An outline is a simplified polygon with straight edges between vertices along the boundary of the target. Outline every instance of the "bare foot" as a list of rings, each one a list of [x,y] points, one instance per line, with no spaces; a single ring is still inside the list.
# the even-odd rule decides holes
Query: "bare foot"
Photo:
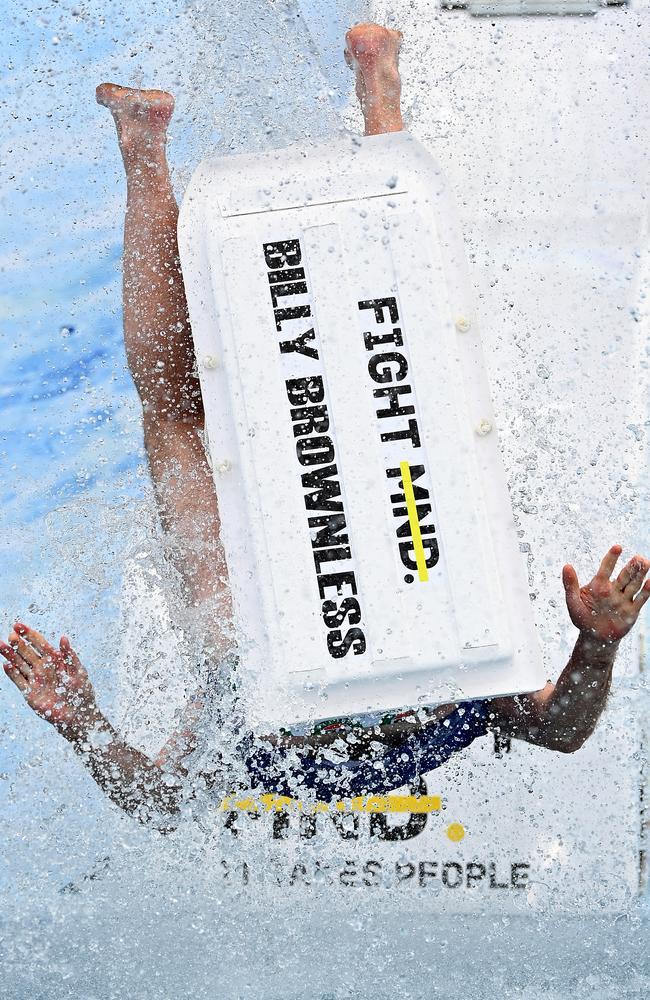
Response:
[[[138,161],[150,162],[153,166],[161,155],[164,161],[167,126],[174,111],[174,97],[167,92],[156,90],[139,90],[108,83],[104,83],[96,88],[96,101],[110,110],[115,121],[120,147],[127,169]]]
[[[347,64],[356,71],[356,91],[364,117],[366,135],[402,130],[404,126],[400,106],[401,83],[398,66],[398,58],[403,34],[370,22],[355,26],[347,32],[345,55]]]

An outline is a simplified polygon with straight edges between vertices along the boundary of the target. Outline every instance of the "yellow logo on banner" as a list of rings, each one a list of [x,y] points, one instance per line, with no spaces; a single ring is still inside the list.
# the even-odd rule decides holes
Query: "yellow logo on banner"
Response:
[[[248,796],[238,797],[233,795],[225,797],[220,804],[220,810],[228,812],[275,814],[285,812],[313,815],[320,814],[360,813],[365,814],[396,814],[427,815],[442,810],[442,798],[437,795],[402,795],[396,794],[353,797],[347,800],[305,802],[291,797],[268,793],[256,797]],[[460,822],[451,822],[446,828],[446,835],[453,843],[458,843],[464,839],[466,830]]]
[[[319,813],[328,812],[396,813],[427,814],[440,811],[442,804],[440,796],[430,795],[383,795],[354,797],[348,800],[340,800],[331,802],[319,801],[305,803],[298,799],[272,794],[263,794],[255,798],[250,796],[244,797],[227,796],[221,803],[221,809],[226,811],[259,812],[273,812],[286,811]]]

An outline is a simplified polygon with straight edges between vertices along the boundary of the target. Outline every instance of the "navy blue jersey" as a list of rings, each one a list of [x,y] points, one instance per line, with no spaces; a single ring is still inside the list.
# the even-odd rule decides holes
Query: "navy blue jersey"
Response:
[[[444,764],[455,753],[470,745],[475,739],[486,734],[489,700],[463,702],[446,718],[424,726],[408,735],[396,745],[382,750],[370,759],[352,760],[330,760],[322,751],[316,756],[308,749],[300,748],[255,746],[252,737],[244,740],[241,747],[249,776],[254,787],[277,794],[296,797],[308,792],[321,801],[352,796],[379,794],[411,784],[420,776]]]

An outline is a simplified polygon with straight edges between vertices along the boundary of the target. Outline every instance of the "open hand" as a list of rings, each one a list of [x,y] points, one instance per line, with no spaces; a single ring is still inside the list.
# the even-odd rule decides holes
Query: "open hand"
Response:
[[[650,565],[650,559],[637,555],[629,560],[614,581],[610,579],[622,550],[621,545],[613,545],[604,557],[597,573],[589,583],[580,587],[575,569],[570,565],[564,565],[562,576],[569,614],[574,625],[597,640],[608,643],[618,642],[632,628],[643,606],[650,596],[650,580],[644,581]]]
[[[61,637],[58,649],[49,644],[40,633],[20,623],[16,623],[8,638],[8,644],[0,643],[0,652],[7,662],[3,665],[5,672],[22,693],[30,707],[42,718],[54,725],[63,732],[67,730],[72,734],[87,729],[99,715],[91,682],[85,669],[65,636]]]

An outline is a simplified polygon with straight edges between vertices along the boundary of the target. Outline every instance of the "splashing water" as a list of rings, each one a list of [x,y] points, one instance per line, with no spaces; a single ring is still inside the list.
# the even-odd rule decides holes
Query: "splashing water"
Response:
[[[179,191],[203,154],[260,150],[330,136],[353,121],[333,57],[348,21],[367,16],[366,6],[323,4],[321,12],[288,1],[197,3],[151,5],[135,16],[116,4],[44,4],[25,15],[14,6],[7,44],[13,123],[4,151],[14,170],[5,190],[7,245],[20,248],[7,263],[3,443],[3,621],[23,616],[47,634],[71,631],[107,709],[126,735],[154,753],[172,729],[195,683],[199,651],[168,610],[182,599],[167,562],[145,467],[138,409],[121,345],[119,273],[124,180],[109,124],[92,102],[92,88],[103,78],[173,89],[178,99],[170,149]],[[481,915],[444,914],[442,879],[427,868],[409,875],[409,841],[388,840],[405,819],[347,811],[315,817],[220,807],[229,789],[204,789],[169,836],[140,826],[104,801],[67,746],[4,688],[0,702],[3,844],[1,946],[6,997],[430,997],[646,997],[650,986],[645,906],[630,905],[621,917],[590,911],[588,895],[569,917],[527,912],[526,898],[513,916],[493,911],[489,892]],[[647,178],[648,120],[626,96],[647,89],[647,68],[631,57],[648,33],[647,12],[609,11],[590,21],[491,24],[419,3],[394,5],[386,14],[407,31],[403,62],[412,127],[431,147],[451,179],[463,213],[511,494],[551,674],[566,657],[566,624],[557,571],[568,552],[590,567],[615,524],[620,540],[647,550],[647,483],[642,474],[647,448],[647,356],[628,345],[647,342],[648,232],[640,223],[639,195],[624,178]],[[543,811],[545,759],[513,754],[467,756],[448,765],[445,788],[464,783],[474,804],[474,834],[487,865],[504,851],[508,833],[485,846],[478,827],[497,813]],[[647,724],[647,684],[633,675],[631,651],[615,688],[610,728]],[[591,782],[601,826],[621,829],[599,793],[598,751],[588,765],[565,760],[560,804]],[[571,829],[558,809],[550,851],[543,829],[531,849],[556,868],[589,826]],[[570,31],[584,58],[569,86],[558,52]],[[589,173],[567,139],[578,128],[600,171]],[[456,863],[451,842],[441,833],[430,861]],[[518,86],[526,109],[511,128],[511,90]],[[548,224],[555,213],[583,224],[578,244],[570,227]],[[391,873],[376,867],[387,841],[395,848]],[[492,803],[484,801],[498,764],[500,788]],[[205,754],[229,753],[207,733]],[[621,744],[621,772],[635,765],[632,757]],[[450,794],[442,821],[458,820]],[[531,150],[561,151],[530,164]],[[607,415],[598,433],[593,419],[606,405]],[[546,119],[533,114],[542,93]],[[398,873],[403,894],[390,895]]]

